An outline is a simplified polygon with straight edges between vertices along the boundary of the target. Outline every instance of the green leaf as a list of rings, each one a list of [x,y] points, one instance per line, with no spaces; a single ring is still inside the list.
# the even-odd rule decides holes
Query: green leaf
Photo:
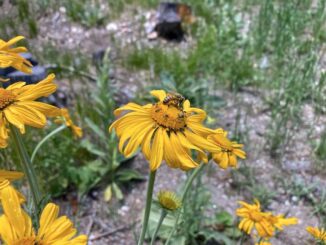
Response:
[[[90,142],[89,140],[85,139],[81,142],[81,147],[85,148],[86,150],[95,155],[101,157],[105,157],[106,155],[106,153],[98,149],[97,146]]]
[[[124,196],[123,195],[122,191],[121,190],[117,184],[113,182],[112,185],[114,195],[116,196],[118,200],[122,200]]]
[[[112,196],[112,186],[110,185],[108,185],[105,190],[104,193],[104,199],[107,203],[108,202],[111,200]]]
[[[127,182],[133,180],[144,180],[145,178],[145,177],[141,175],[138,171],[131,169],[123,169],[125,170],[120,170],[117,174],[116,180],[120,182]]]
[[[105,132],[92,121],[88,118],[86,118],[85,121],[87,124],[92,130],[95,134],[105,142],[106,142],[107,138],[106,140],[106,132]]]
[[[222,224],[226,226],[232,226],[233,222],[233,217],[228,212],[224,211],[217,213],[215,215],[216,222],[219,224]]]
[[[214,240],[218,242],[223,242],[223,244],[228,245],[233,245],[234,243],[228,236],[221,232],[220,232],[209,230],[202,229],[198,234],[199,235],[204,236],[206,241],[210,240]]]

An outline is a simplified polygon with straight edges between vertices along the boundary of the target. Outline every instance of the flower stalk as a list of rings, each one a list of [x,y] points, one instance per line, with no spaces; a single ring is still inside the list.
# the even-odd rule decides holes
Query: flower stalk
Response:
[[[157,226],[152,236],[152,239],[150,245],[154,245],[154,243],[156,239],[158,232],[167,214],[167,211],[163,208],[162,207],[160,218],[158,222]]]
[[[38,205],[40,204],[41,200],[41,194],[37,180],[36,174],[33,166],[29,156],[22,140],[21,136],[19,132],[14,126],[10,125],[10,129],[12,133],[13,137],[12,137],[14,142],[17,153],[19,155],[21,162],[21,166],[25,175],[26,175],[31,191],[33,200],[35,207],[36,210],[38,210]]]
[[[138,241],[138,245],[143,245],[147,228],[149,218],[151,207],[153,191],[156,174],[156,171],[150,171],[149,178],[148,187],[147,185],[146,203],[144,215],[142,225],[141,233]]]
[[[191,175],[188,179],[185,186],[184,190],[181,197],[181,201],[184,205],[185,202],[184,201],[190,188],[191,188],[192,184],[195,179],[203,169],[205,165],[204,163],[200,163],[202,164],[194,170]],[[181,209],[178,213],[175,221],[174,226],[169,235],[167,241],[166,239],[165,245],[168,245],[177,227],[181,213]]]
[[[32,154],[31,158],[31,162],[33,163],[36,155],[38,151],[45,142],[49,139],[57,134],[68,127],[65,125],[66,124],[62,125],[51,132],[42,139],[35,148]]]

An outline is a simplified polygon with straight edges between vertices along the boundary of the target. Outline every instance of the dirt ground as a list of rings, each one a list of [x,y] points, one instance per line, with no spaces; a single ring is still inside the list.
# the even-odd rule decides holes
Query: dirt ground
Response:
[[[316,217],[312,216],[312,208],[303,201],[291,196],[282,187],[276,177],[286,179],[294,176],[309,183],[316,182],[322,192],[326,187],[325,175],[315,173],[313,166],[312,147],[307,141],[316,138],[325,129],[326,117],[317,117],[311,105],[307,104],[304,109],[305,125],[295,133],[295,138],[285,150],[285,159],[280,163],[276,163],[264,148],[270,112],[265,110],[263,99],[265,95],[264,91],[240,92],[235,100],[232,94],[226,91],[217,92],[228,104],[217,111],[215,115],[209,116],[218,118],[218,125],[227,130],[233,129],[239,110],[241,115],[240,130],[247,133],[249,143],[243,142],[248,156],[244,164],[255,167],[258,180],[272,190],[277,192],[277,196],[273,200],[270,207],[275,213],[286,213],[290,216],[298,217],[299,225],[289,227],[276,238],[271,240],[274,245],[287,245],[310,244],[311,240],[304,228],[308,225],[317,225],[318,221]],[[155,45],[172,46],[164,41],[148,41],[145,34],[145,29],[142,19],[149,20],[151,12],[138,10],[136,14],[131,15],[127,11],[118,19],[101,28],[86,28],[76,23],[71,23],[65,14],[65,10],[62,6],[59,11],[43,17],[39,20],[40,33],[37,38],[29,42],[33,49],[40,49],[45,44],[50,43],[65,50],[77,50],[89,57],[96,51],[109,47],[116,51],[126,48],[132,43],[141,42],[141,44],[151,46]],[[133,184],[131,189],[126,191],[125,198],[122,203],[115,201],[108,204],[103,199],[103,190],[94,191],[93,197],[87,197],[80,203],[77,215],[73,217],[80,227],[80,232],[88,234],[90,238],[89,244],[131,245],[136,244],[135,237],[139,233],[141,214],[144,203],[147,181]],[[204,182],[211,191],[214,207],[222,207],[233,214],[238,206],[237,201],[246,198],[233,190],[230,170],[222,170],[212,163],[208,163],[215,166],[209,168],[210,172],[204,175]],[[122,89],[129,90],[129,94],[133,94],[140,85],[144,86],[143,82],[151,78],[151,71],[140,71],[136,74],[131,74],[124,70],[117,70],[116,82]],[[160,189],[174,189],[185,180],[185,175],[182,171],[168,169],[164,163],[157,173],[157,181],[155,187],[155,194]],[[148,169],[148,164],[143,157],[139,154],[133,164],[133,168],[137,169],[146,176]],[[195,42],[190,37],[189,42],[180,43],[180,49],[185,51]],[[64,212],[71,213],[69,202],[62,202]]]

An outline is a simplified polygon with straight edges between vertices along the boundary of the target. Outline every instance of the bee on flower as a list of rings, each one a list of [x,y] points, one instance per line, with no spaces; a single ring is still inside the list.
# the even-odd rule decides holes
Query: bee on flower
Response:
[[[199,165],[193,158],[192,152],[197,153],[200,159],[207,163],[207,157],[205,151],[218,152],[219,148],[214,144],[205,138],[213,131],[203,126],[203,121],[206,117],[205,111],[190,106],[190,102],[181,95],[174,93],[167,93],[162,90],[154,90],[150,93],[160,101],[142,106],[134,103],[130,103],[115,110],[115,115],[118,116],[123,112],[127,112],[121,117],[113,122],[109,129],[111,132],[114,128],[117,135],[120,139],[119,145],[119,149],[126,157],[130,157],[140,146],[143,153],[150,163],[150,167],[151,171],[155,171],[160,165],[163,159],[170,168],[179,168],[183,170],[187,170],[195,168]]]

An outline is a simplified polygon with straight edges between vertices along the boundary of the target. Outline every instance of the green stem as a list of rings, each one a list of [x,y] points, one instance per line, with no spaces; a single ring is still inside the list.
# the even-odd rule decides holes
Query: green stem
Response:
[[[242,234],[240,242],[240,245],[243,245],[243,243],[245,239],[245,234],[243,232]]]
[[[14,126],[10,125],[10,130],[12,133],[13,139],[18,156],[19,155],[21,162],[22,169],[26,176],[30,187],[33,199],[34,205],[37,211],[38,211],[38,205],[40,204],[41,200],[41,194],[38,183],[37,184],[37,179],[34,168],[27,152],[23,142],[19,131]]]
[[[163,208],[162,207],[161,215],[156,228],[154,234],[153,233],[152,239],[150,245],[154,245],[154,243],[156,239],[158,232],[163,222],[163,221],[167,214],[167,211]]]
[[[62,125],[51,132],[42,139],[35,148],[32,154],[31,158],[31,162],[34,162],[35,157],[38,151],[43,144],[50,138],[63,130],[67,127],[64,123],[63,125]]]
[[[152,200],[152,197],[154,185],[156,173],[156,171],[150,171],[149,178],[149,180],[147,190],[146,203],[144,215],[143,220],[142,228],[140,237],[138,243],[138,245],[143,245],[147,228],[150,212]]]
[[[188,179],[185,186],[184,190],[182,194],[181,201],[182,201],[182,205],[184,205],[184,202],[188,192],[191,187],[194,180],[202,170],[204,168],[205,164],[203,162],[199,167],[194,170],[191,175]],[[168,245],[177,227],[181,213],[181,209],[178,213],[175,221],[174,226],[169,235],[166,242],[165,241],[165,245]]]

